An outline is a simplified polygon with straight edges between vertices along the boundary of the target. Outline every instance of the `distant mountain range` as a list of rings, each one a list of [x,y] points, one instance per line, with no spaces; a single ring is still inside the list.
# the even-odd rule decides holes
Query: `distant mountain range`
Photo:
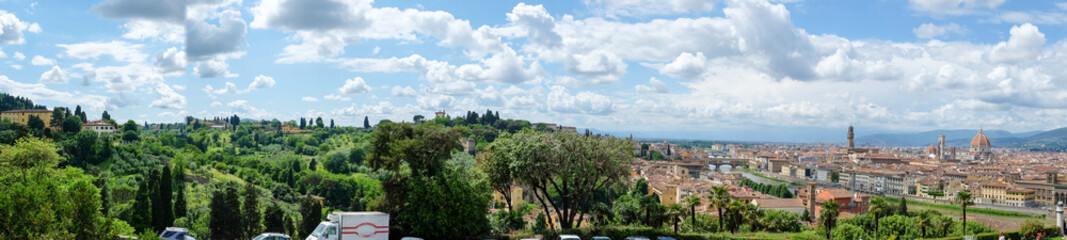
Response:
[[[875,134],[856,137],[856,144],[862,146],[866,145],[875,146],[920,146],[937,145],[938,134],[944,134],[946,138],[946,145],[961,148],[969,148],[970,141],[977,134],[979,130],[936,130],[916,133]],[[1067,150],[1067,128],[1061,128],[1047,131],[1038,131],[1015,133],[1002,130],[987,130],[983,131],[994,147],[1023,148],[1035,150],[1041,150],[1062,151]]]

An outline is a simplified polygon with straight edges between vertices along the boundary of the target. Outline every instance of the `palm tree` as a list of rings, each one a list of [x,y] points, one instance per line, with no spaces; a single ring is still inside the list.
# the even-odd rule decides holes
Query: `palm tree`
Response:
[[[684,215],[686,211],[685,207],[679,204],[672,204],[667,206],[665,213],[671,220],[673,224],[675,235],[678,231],[678,223],[680,218]]]
[[[761,215],[762,215],[760,211],[758,206],[753,204],[744,204],[744,206],[741,210],[741,214],[745,222],[749,223],[752,231],[757,231],[763,227],[760,221]]]
[[[868,209],[867,214],[873,214],[875,227],[874,235],[876,240],[878,237],[879,219],[884,212],[888,210],[888,205],[884,198],[880,197],[876,197],[869,201]]]
[[[656,210],[656,209],[660,204],[659,199],[654,195],[648,195],[640,198],[640,204],[642,208],[645,212],[646,217],[645,219],[645,223],[647,226],[654,227],[651,222],[651,216],[652,212]]]
[[[930,226],[931,217],[929,212],[927,211],[922,211],[918,213],[917,224],[920,227],[921,233],[922,238],[926,238],[926,229],[929,224]]]
[[[968,191],[961,191],[957,192],[953,201],[955,204],[961,207],[962,213],[963,219],[962,217],[963,236],[967,236],[966,225],[966,207],[974,204],[972,200],[972,194]]]
[[[691,223],[692,229],[696,230],[696,224],[695,219],[696,215],[695,211],[695,207],[700,205],[702,204],[701,199],[700,197],[696,196],[690,196],[685,199],[685,205],[689,207],[690,212],[689,214],[691,219]]]
[[[831,231],[836,227],[837,219],[839,212],[838,212],[840,205],[835,201],[825,201],[822,205],[818,220],[819,224],[825,228],[827,239],[831,239]]]
[[[734,200],[725,205],[726,214],[719,219],[727,218],[727,227],[731,233],[731,234],[735,233],[740,226],[743,222],[743,212],[746,204],[740,201]]]
[[[717,209],[719,221],[719,227],[720,231],[724,229],[724,219],[723,210],[731,201],[731,197],[728,192],[727,188],[720,186],[715,186],[708,197],[710,204]]]

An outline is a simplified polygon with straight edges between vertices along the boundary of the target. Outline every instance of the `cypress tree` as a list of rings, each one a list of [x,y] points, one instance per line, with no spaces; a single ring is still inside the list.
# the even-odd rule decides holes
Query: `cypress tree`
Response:
[[[367,116],[365,116],[364,123],[364,128],[371,128],[370,124],[369,123],[369,117]]]
[[[110,189],[107,183],[107,180],[103,178],[99,178],[97,181],[100,186],[101,213],[105,217],[110,217],[110,206],[111,198]]]
[[[137,196],[134,202],[133,209],[134,213],[131,219],[130,225],[139,231],[143,232],[151,228],[152,220],[152,209],[150,189],[148,181],[142,181],[138,191]]]
[[[282,209],[275,203],[271,203],[266,209],[263,220],[266,233],[267,232],[277,232],[279,233],[286,232],[287,228],[285,226],[284,213]]]
[[[240,202],[236,189],[232,186],[227,186],[213,193],[211,201],[209,205],[210,213],[209,227],[212,233],[213,239],[238,239],[241,235],[241,228],[235,226],[242,226],[242,219],[240,215]]]
[[[165,228],[170,226],[173,224],[174,216],[172,204],[172,175],[169,166],[164,165],[162,172],[158,176],[158,181],[155,183],[156,187],[156,199],[153,203],[154,228],[158,232],[162,232]]]
[[[187,211],[187,203],[185,197],[183,183],[179,183],[177,187],[177,196],[174,204],[173,211],[175,219],[180,218],[186,217]]]
[[[315,159],[313,157],[309,163],[309,165],[308,169],[312,171],[316,171],[316,167],[317,163]]]
[[[316,200],[309,196],[300,199],[300,211],[303,217],[303,220],[300,229],[300,235],[304,238],[312,232],[317,227],[320,222],[322,217],[321,210],[321,204]]]
[[[260,229],[261,214],[260,213],[257,198],[257,193],[254,185],[250,183],[247,183],[243,191],[243,202],[241,210],[242,224],[242,233],[245,238],[251,238],[255,236]]]

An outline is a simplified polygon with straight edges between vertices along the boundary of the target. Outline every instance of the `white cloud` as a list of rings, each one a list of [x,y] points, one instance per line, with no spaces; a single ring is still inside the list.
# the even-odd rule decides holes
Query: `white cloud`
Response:
[[[392,96],[411,97],[415,97],[417,94],[416,90],[415,90],[409,86],[402,87],[400,86],[394,86],[391,91]]]
[[[456,19],[449,13],[441,11],[422,11],[411,9],[402,10],[395,8],[373,8],[370,1],[346,1],[324,0],[305,1],[297,0],[266,0],[251,8],[254,18],[250,25],[254,28],[271,28],[293,33],[291,39],[300,40],[299,44],[286,46],[278,62],[287,63],[317,61],[344,54],[344,46],[367,39],[395,39],[407,41],[414,41],[418,35],[436,38],[441,46],[466,48],[465,53],[474,59],[507,48],[491,31],[490,27],[473,28],[468,21]]]
[[[171,85],[172,88],[179,91],[182,91],[186,89],[186,86],[184,85],[175,84]]]
[[[669,91],[667,85],[663,82],[659,80],[654,77],[649,79],[649,85],[639,85],[635,86],[635,91],[642,93],[668,93]]]
[[[56,61],[53,59],[46,58],[39,55],[35,55],[31,60],[31,64],[35,66],[37,66],[56,65]]]
[[[180,22],[178,23],[162,21],[157,21],[138,19],[131,19],[122,26],[127,30],[122,36],[127,39],[142,40],[153,40],[172,43],[179,43],[184,41],[186,31],[184,24]]]
[[[226,82],[222,88],[216,89],[210,85],[207,85],[201,90],[206,93],[213,98],[217,95],[232,94],[236,94],[240,92],[236,86],[233,82]]]
[[[527,31],[520,31],[518,36],[526,37],[532,44],[544,47],[559,47],[562,43],[562,37],[554,31],[555,24],[555,20],[542,5],[527,5],[524,3],[520,3],[513,8],[512,12],[506,14],[508,21],[512,24],[520,28],[525,28]]]
[[[164,74],[174,76],[180,76],[185,73],[187,62],[184,51],[180,51],[173,47],[172,47],[160,52],[155,56],[153,64]]]
[[[140,50],[145,46],[141,44],[136,44],[120,41],[112,41],[110,42],[88,42],[73,44],[57,44],[57,46],[67,49],[65,53],[68,57],[72,57],[78,59],[87,59],[91,58],[96,59],[100,56],[105,55],[111,55],[115,60],[133,63],[143,61],[149,56]]]
[[[563,113],[577,113],[582,114],[605,115],[614,112],[614,104],[611,98],[606,96],[586,91],[582,91],[575,95],[571,95],[565,87],[559,86],[553,86],[547,96],[547,102],[548,110]]]
[[[93,82],[102,82],[108,90],[108,92],[121,93],[131,93],[143,86],[155,86],[164,82],[164,78],[150,66],[137,63],[123,66],[110,66],[94,68],[83,76],[86,84]],[[168,91],[171,88],[167,87]]]
[[[941,36],[945,36],[951,34],[965,34],[967,31],[967,29],[955,23],[952,23],[944,25],[936,25],[932,23],[925,23],[914,29],[913,28],[913,32],[918,38],[929,39],[936,38]]]
[[[249,85],[248,90],[261,89],[269,88],[274,86],[275,84],[275,80],[271,77],[263,75],[259,75],[255,77],[253,82]]]
[[[67,83],[69,79],[68,75],[58,66],[54,66],[51,70],[45,72],[40,76],[39,82],[46,83],[52,83],[56,84]]]
[[[221,107],[223,104],[222,103],[217,101],[214,101],[208,106],[213,107]]]
[[[589,78],[595,83],[608,83],[615,82],[625,74],[627,65],[618,56],[611,52],[603,51],[597,51],[586,54],[577,54],[572,56],[567,68],[568,72],[584,77]]]
[[[372,88],[368,86],[362,77],[358,77],[354,78],[345,80],[345,84],[337,90],[342,94],[359,94],[371,92]]]
[[[1045,35],[1039,31],[1037,27],[1031,24],[1022,24],[1024,25],[1013,26],[1010,31],[1011,35],[1008,41],[998,43],[989,54],[990,61],[1000,63],[1014,63],[1032,60],[1036,60],[1040,53],[1040,47],[1046,43]]]
[[[13,65],[10,65],[10,67],[17,70],[20,70],[24,67],[21,65],[15,64],[11,64]]]
[[[323,97],[323,99],[327,100],[342,101],[351,101],[351,98],[349,97],[344,96],[335,94],[328,94]]]
[[[712,10],[719,0],[583,0],[586,6],[595,13],[609,17],[638,16],[660,15],[695,12],[706,12]]]
[[[308,102],[317,102],[318,100],[317,98],[308,96],[306,96],[300,99],[303,101]]]
[[[682,53],[670,63],[659,69],[660,73],[679,78],[688,79],[697,79],[702,75],[707,68],[707,59],[703,53],[699,52],[695,54],[685,52]]]
[[[19,20],[18,17],[1,9],[0,12],[0,43],[13,44],[20,44],[25,43],[25,39],[22,33],[27,30],[34,33],[39,33],[41,30],[37,23],[29,23]]]
[[[983,9],[995,9],[1005,2],[1007,0],[909,0],[910,6],[913,10],[924,12],[934,15],[959,15],[974,14],[979,12]]]
[[[20,61],[25,59],[26,57],[25,55],[20,52],[15,52],[13,56],[13,58]]]
[[[193,71],[195,76],[202,78],[213,78],[218,77],[231,78],[238,77],[238,74],[233,73],[229,72],[227,64],[225,58],[216,58],[212,59],[198,62],[194,67]]]
[[[222,54],[240,53],[245,45],[246,23],[241,17],[241,12],[232,10],[225,10],[218,16],[219,26],[215,26],[203,21],[188,19],[185,24],[186,30],[186,54],[190,59],[199,60],[206,60],[215,58],[215,56]]]
[[[63,103],[69,105],[79,105],[86,106],[94,110],[101,110],[105,109],[108,98],[100,95],[85,94],[78,92],[65,92],[49,89],[45,84],[39,83],[32,84],[15,81],[10,79],[6,76],[0,75],[0,92],[32,99],[36,101],[49,100]]]

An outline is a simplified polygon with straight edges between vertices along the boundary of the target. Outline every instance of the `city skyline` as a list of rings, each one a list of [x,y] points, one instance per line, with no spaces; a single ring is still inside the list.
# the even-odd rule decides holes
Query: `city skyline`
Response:
[[[994,129],[1023,132],[1060,128],[1067,113],[1067,90],[1064,86],[1067,46],[1063,29],[1067,2],[985,0],[820,2],[814,1],[601,1],[532,3],[515,1],[490,1],[453,3],[404,1],[194,1],[161,1],[160,5],[124,0],[63,3],[10,0],[0,3],[0,91],[50,106],[82,106],[94,116],[107,109],[115,118],[152,122],[179,122],[186,116],[205,117],[238,115],[245,119],[296,119],[309,116],[336,120],[339,125],[361,125],[363,117],[409,121],[412,115],[430,116],[441,109],[455,116],[490,109],[503,113],[503,117],[556,123],[614,133],[658,134],[651,137],[753,140],[800,139],[818,133],[812,140],[842,139],[844,126],[857,125],[857,135],[947,129]]]

